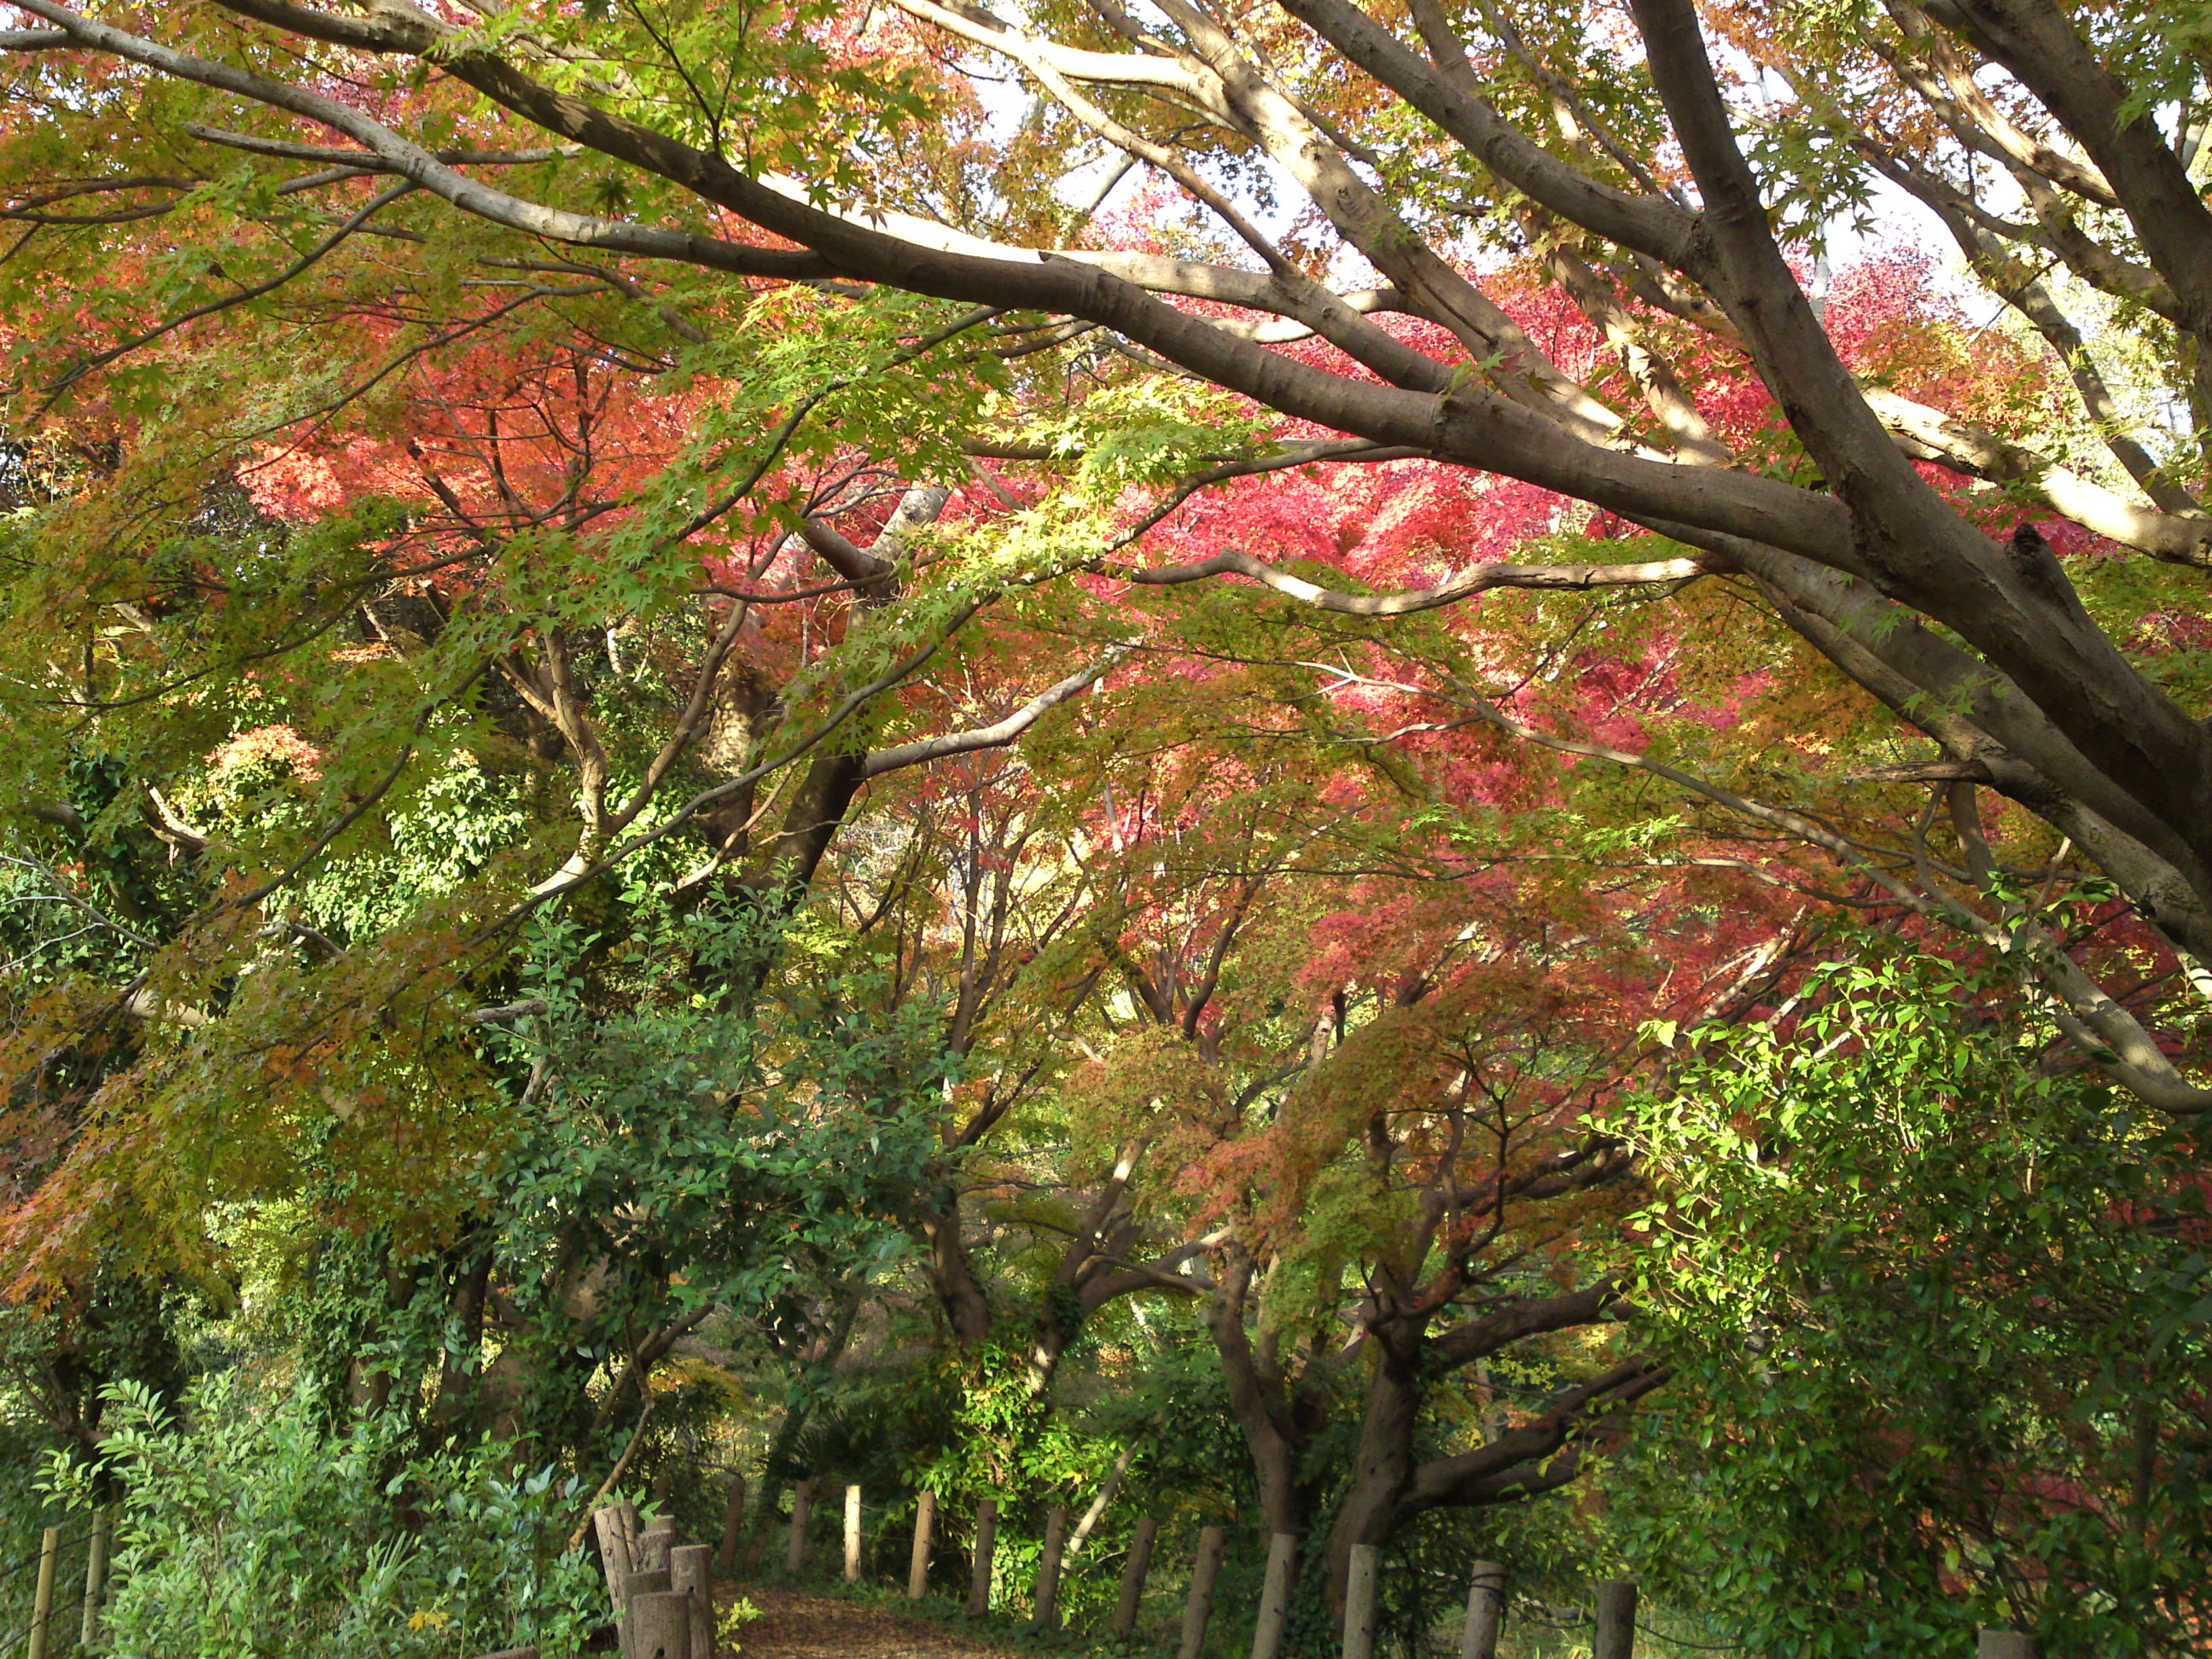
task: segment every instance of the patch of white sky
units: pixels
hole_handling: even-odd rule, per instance
[[[1810,292],[1823,309],[1832,279],[1865,262],[1911,254],[1927,258],[1935,292],[1956,307],[1971,329],[2008,333],[2033,351],[2045,349],[2039,337],[1972,273],[1943,222],[1919,199],[1879,176],[1872,176],[1860,204],[1821,225],[1819,252],[1802,255]],[[1054,188],[1070,206],[1097,214],[1123,207],[1153,176],[1152,170],[1098,139],[1073,155]],[[1008,60],[975,48],[964,54],[994,137],[1009,139],[1031,115],[1036,94]],[[1252,188],[1249,174],[1205,169],[1262,233],[1278,240],[1289,233],[1309,205],[1303,190],[1272,161],[1261,161],[1273,188],[1264,195]],[[2185,411],[2170,406],[2153,376],[2131,388],[2115,386],[2145,441],[2186,428]],[[1710,46],[1751,105],[1781,110],[1795,100],[1790,88],[1721,41]],[[2024,215],[2026,204],[2014,180],[2002,168],[1983,164],[1968,182],[1983,207],[2002,216]],[[2062,268],[2045,278],[2093,337],[2106,325],[2111,308],[2106,299],[2074,282]],[[1356,251],[1340,245],[1324,278],[1342,291],[1377,285],[1382,276]],[[1479,272],[1511,256],[1471,234],[1443,250]],[[1608,29],[1607,45],[1626,54],[1639,47],[1613,7],[1593,9],[1592,26]],[[1167,33],[1167,20],[1144,0],[1124,0],[1129,12]],[[1205,210],[1192,206],[1190,222],[1212,237],[1223,230]],[[1985,90],[1998,94],[2010,84],[2001,71],[1991,69],[1982,76]],[[1025,23],[1023,0],[1001,0],[1000,15]],[[1257,269],[1257,260],[1227,236],[1228,257]],[[2170,131],[2180,119],[2180,111],[2165,111],[2159,118]]]
[[[1936,216],[1910,194],[1879,178],[1873,179],[1864,211],[1833,219],[1823,228],[1826,257],[1819,262],[1814,283],[1863,260],[1912,250],[1929,255],[1944,277],[1944,288],[1984,327],[2003,307],[1968,276],[1954,242]],[[1149,167],[1137,163],[1100,140],[1055,181],[1054,191],[1067,205],[1100,214],[1125,204],[1152,174]],[[981,72],[975,88],[994,138],[1009,139],[1030,116],[1036,95],[1006,59],[975,49],[968,55],[970,66]],[[1276,239],[1288,234],[1306,207],[1304,192],[1272,159],[1258,161],[1273,185],[1265,198],[1244,179],[1217,175],[1214,180],[1262,233]],[[1327,277],[1338,285],[1354,289],[1376,284],[1382,278],[1355,250],[1340,246]],[[1754,97],[1786,103],[1787,90],[1740,58],[1734,64]],[[1477,269],[1503,257],[1469,237],[1453,251]],[[1127,9],[1142,21],[1169,32],[1167,20],[1142,0],[1133,0]],[[1001,7],[1011,21],[1024,21],[1022,7]],[[1731,49],[1717,47],[1725,59]]]
[[[1954,240],[1935,213],[1910,193],[1879,176],[1869,178],[1864,200],[1853,210],[1833,216],[1821,227],[1818,255],[1807,254],[1808,285],[1822,304],[1832,276],[1864,262],[1909,253],[1928,258],[1935,286],[1978,329],[2015,327],[2008,306],[1972,275]],[[1101,140],[1085,144],[1054,184],[1056,193],[1071,206],[1101,214],[1126,205],[1153,173]],[[1214,180],[1262,233],[1277,239],[1288,234],[1308,205],[1301,187],[1272,161],[1259,161],[1273,185],[1266,196],[1253,189],[1249,179],[1208,168]],[[979,76],[975,88],[994,137],[1009,139],[1031,115],[1036,94],[1007,59],[973,48],[965,58]],[[1789,88],[1722,41],[1711,44],[1719,66],[1731,72],[1750,103],[1779,110],[1794,100]],[[1355,250],[1340,246],[1325,276],[1333,285],[1347,289],[1376,285],[1382,278]],[[2022,206],[2014,181],[2000,169],[1988,167],[1974,181],[1983,204],[2001,215]],[[1469,235],[1449,251],[1478,270],[1509,257]],[[1144,0],[1130,0],[1127,9],[1141,21],[1170,33],[1166,19]],[[1623,28],[1608,43],[1618,52],[1634,52],[1638,43]],[[1000,9],[1012,21],[1026,23],[1025,8],[1017,0]],[[1212,233],[1220,229],[1201,209],[1192,208],[1193,223]],[[1243,249],[1229,256],[1257,265]]]
[[[2048,354],[2049,349],[2030,324],[1972,270],[1954,237],[1936,213],[1910,192],[1877,175],[1872,176],[1863,211],[1838,217],[1822,228],[1826,252],[1817,283],[1824,291],[1828,270],[1843,271],[1855,263],[1911,251],[1929,257],[1934,290],[1954,305],[1977,335],[1992,331],[2008,336],[2032,351]],[[2157,451],[2189,430],[2193,420],[2186,404],[2163,388],[2154,374],[2107,376],[2115,400],[2133,424],[2135,436]],[[2009,171],[1969,155],[1966,191],[1985,211],[2002,220],[2033,219],[2025,193]],[[2087,335],[2094,339],[2112,325],[2113,302],[2055,263],[2044,273],[2043,283]],[[1976,77],[1984,92],[2001,103],[2019,87],[2002,68],[1985,64]],[[1756,95],[1783,105],[1792,96],[1778,79],[1753,70],[1745,77]],[[2154,116],[2170,139],[2180,143],[2185,110],[2169,105]],[[2093,451],[2084,459],[2123,489],[2129,488],[2107,456]],[[2062,138],[2057,141],[2081,161],[2088,158]]]

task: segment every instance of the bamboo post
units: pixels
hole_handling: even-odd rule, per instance
[[[33,1616],[29,1636],[28,1659],[46,1659],[59,1547],[59,1528],[49,1527],[43,1530],[35,1585]]]
[[[1137,1521],[1121,1578],[1119,1596],[1112,1626],[1114,1635],[1125,1639],[1133,1634],[1139,1615],[1159,1523],[1156,1517],[1146,1516]]]
[[[1287,1617],[1297,1541],[1295,1534],[1277,1533],[1271,1534],[1266,1573],[1250,1659],[1277,1659]]]
[[[977,1504],[971,1566],[971,1583],[968,1606],[970,1614],[980,1617],[988,1613],[994,1575],[994,1559],[998,1503],[994,1498],[983,1498]]]
[[[843,1527],[843,1577],[847,1583],[857,1583],[860,1575],[862,1502],[862,1488],[857,1485],[848,1485],[845,1489]]]
[[[692,1596],[665,1588],[655,1591],[632,1590],[626,1625],[624,1659],[691,1659]]]
[[[1593,1646],[1593,1659],[1632,1659],[1638,1594],[1633,1580],[1619,1579],[1600,1582],[1595,1587],[1595,1631]]]
[[[742,1472],[733,1476],[729,1497],[726,1507],[715,1565],[715,1571],[725,1579],[732,1576],[735,1565],[745,1509],[747,1479]]]
[[[1461,1646],[1461,1659],[1495,1659],[1503,1626],[1505,1607],[1505,1570],[1498,1562],[1478,1561],[1474,1567],[1468,1597],[1467,1619]]]
[[[803,1480],[794,1483],[792,1489],[792,1504],[786,1560],[787,1573],[795,1577],[800,1574],[804,1566],[811,1500],[811,1481]]]
[[[936,1506],[936,1497],[933,1492],[923,1491],[918,1494],[910,1559],[907,1593],[908,1600],[921,1601],[927,1593],[927,1576]]]
[[[1978,1659],[2036,1659],[2036,1645],[2032,1635],[2005,1628],[1982,1627],[1978,1633]]]
[[[112,1510],[103,1506],[94,1510],[88,1555],[84,1595],[80,1628],[80,1648],[89,1652],[99,1642],[109,1561],[112,1515]]]
[[[1032,1625],[1042,1631],[1057,1628],[1059,1581],[1068,1529],[1069,1510],[1065,1504],[1054,1504],[1048,1510],[1033,1606]]]
[[[618,1510],[611,1505],[593,1511],[592,1518],[608,1587],[611,1603],[619,1615],[623,1605],[626,1580],[635,1567]]]
[[[690,1597],[691,1618],[690,1645],[690,1659],[713,1659],[714,1643],[714,1620],[709,1566],[710,1547],[704,1545],[685,1545],[674,1547],[671,1555],[671,1588]]]
[[[1200,1532],[1184,1614],[1178,1659],[1200,1659],[1225,1540],[1225,1529],[1218,1526],[1206,1526]]]
[[[1376,1636],[1377,1577],[1379,1565],[1379,1547],[1367,1543],[1351,1546],[1342,1642],[1343,1659],[1372,1659]]]

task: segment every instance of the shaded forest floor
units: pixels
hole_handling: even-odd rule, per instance
[[[744,1626],[738,1637],[740,1659],[1012,1659],[1012,1650],[982,1645],[886,1610],[776,1586],[750,1583],[741,1589],[764,1614]]]

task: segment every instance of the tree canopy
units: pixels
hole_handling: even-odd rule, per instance
[[[2212,326],[2204,33],[2190,9],[2012,0],[1787,5],[964,4],[9,3],[1,114],[0,785],[0,1271],[9,1397],[57,1492],[138,1494],[149,1631],[210,1523],[148,1470],[198,1432],[216,1467],[283,1462],[299,1514],[389,1469],[392,1536],[420,1535],[432,1492],[560,1532],[601,1483],[751,1470],[757,1525],[787,1481],[837,1472],[896,1492],[1146,1504],[1304,1540],[1294,1649],[1326,1650],[1354,1544],[1408,1565],[1389,1616],[1411,1643],[1458,1593],[1425,1587],[1488,1551],[1548,1593],[1624,1565],[1749,1652],[1962,1649],[1978,1621],[2131,1654],[2186,1653],[2204,1616],[2206,986],[2212,969],[2212,680],[2205,673]],[[565,1566],[508,1611],[568,1642]]]

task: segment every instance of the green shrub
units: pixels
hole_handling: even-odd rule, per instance
[[[599,1599],[589,1561],[563,1547],[562,1523],[576,1509],[574,1482],[556,1483],[550,1470],[514,1480],[495,1444],[422,1455],[397,1412],[333,1425],[311,1388],[262,1398],[235,1372],[202,1380],[173,1415],[139,1384],[114,1385],[101,1465],[123,1493],[107,1639],[116,1659],[445,1659],[530,1643],[551,1659],[578,1652]],[[89,1501],[94,1470],[57,1459],[48,1481],[59,1493]]]

